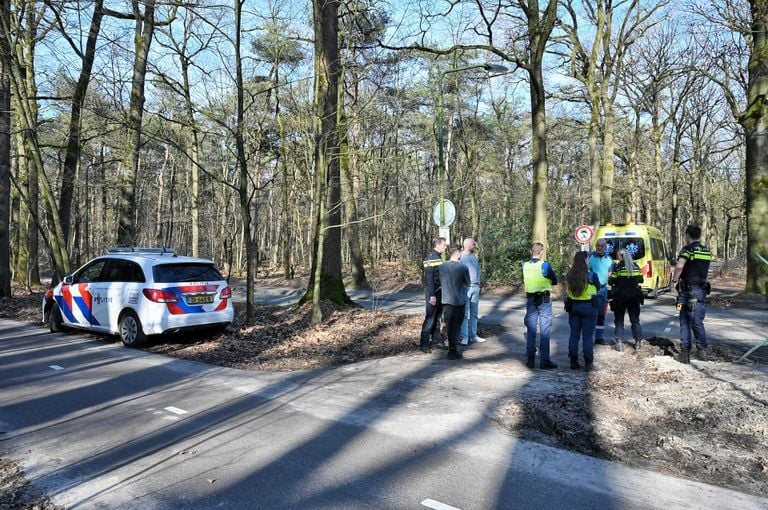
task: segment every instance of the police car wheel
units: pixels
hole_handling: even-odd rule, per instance
[[[62,320],[61,313],[57,304],[53,303],[50,309],[48,317],[49,330],[53,333],[64,332],[67,328],[63,324]]]
[[[126,311],[120,320],[119,327],[119,335],[123,344],[128,347],[141,347],[145,345],[147,338],[143,331],[140,321],[134,312],[130,311]]]

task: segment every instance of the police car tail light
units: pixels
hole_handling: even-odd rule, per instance
[[[220,299],[230,299],[232,294],[231,291],[230,287],[227,286],[222,289],[220,293]]]
[[[49,301],[53,299],[53,289],[48,289],[45,293],[45,299]]]
[[[174,303],[178,301],[177,297],[173,292],[165,290],[159,289],[143,289],[143,293],[147,299],[154,302],[163,303]]]

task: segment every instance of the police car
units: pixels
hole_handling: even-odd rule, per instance
[[[48,324],[51,332],[67,331],[68,327],[102,333],[118,335],[125,346],[138,347],[145,345],[148,336],[199,328],[224,328],[233,322],[234,311],[231,301],[231,289],[213,262],[207,259],[177,256],[174,251],[164,248],[111,248],[106,255],[93,259],[44,294],[42,306],[43,322]]]

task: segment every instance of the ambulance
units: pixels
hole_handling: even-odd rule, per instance
[[[640,268],[643,276],[642,290],[649,297],[656,298],[661,291],[670,290],[674,256],[667,249],[667,244],[658,228],[640,223],[607,223],[599,225],[592,246],[593,250],[598,240],[602,239],[606,241],[606,252],[616,261],[618,257],[618,251],[623,248],[630,252],[634,260]]]
[[[234,319],[231,289],[213,262],[207,259],[179,256],[172,250],[165,248],[112,248],[106,255],[95,258],[73,273],[64,277],[63,281],[45,293],[42,302],[43,323],[47,323],[51,332],[61,332],[76,329],[119,336],[126,347],[142,347],[150,336],[201,328],[225,329]]]

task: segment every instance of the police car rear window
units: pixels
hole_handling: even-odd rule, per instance
[[[153,273],[155,282],[162,283],[195,282],[196,281],[216,281],[224,279],[215,266],[211,264],[193,263],[178,263],[174,264],[164,264],[153,266]]]
[[[631,237],[623,237],[619,238],[605,238],[606,244],[606,251],[614,260],[618,259],[618,251],[622,248],[628,249],[632,255],[634,260],[637,260],[645,256],[645,243],[643,238]]]

